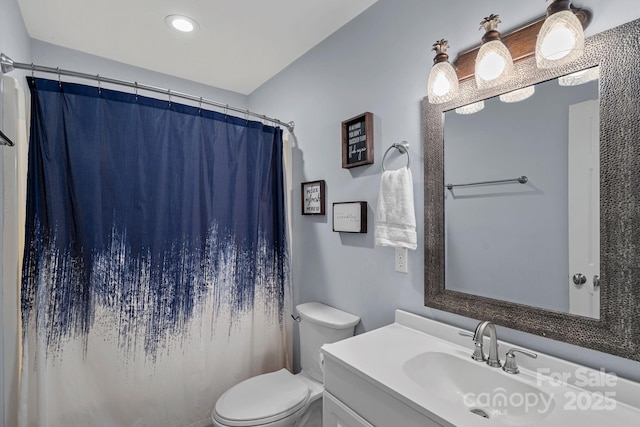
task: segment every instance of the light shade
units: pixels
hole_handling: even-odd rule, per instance
[[[564,76],[558,78],[558,82],[560,86],[575,86],[583,84],[592,81],[599,79],[599,67],[593,67],[588,69],[583,70]]]
[[[497,30],[497,24],[501,22],[498,15],[490,15],[481,22],[482,27],[487,31],[483,37],[483,43],[477,55],[475,65],[475,79],[479,89],[483,89],[497,86],[503,83],[511,77],[514,72],[513,61],[510,52],[500,39],[500,34]]]
[[[536,45],[536,63],[539,68],[551,68],[561,66],[570,63],[582,55],[584,51],[584,33],[582,25],[572,10],[562,10],[547,17],[538,35]]]
[[[522,101],[532,96],[535,92],[535,87],[536,86],[532,85],[519,89],[500,95],[499,97],[502,102],[509,103],[513,103]]]
[[[443,39],[436,42],[431,50],[435,50],[437,53],[434,59],[434,65],[431,69],[428,80],[428,98],[430,103],[435,104],[444,103],[452,100],[459,94],[459,86],[457,73],[453,67],[448,61],[448,56],[446,52],[449,43]]]
[[[450,101],[456,97],[459,91],[458,77],[454,69],[450,63],[445,62],[435,64],[430,72],[428,82],[428,94],[429,102],[433,104],[437,104]]]
[[[484,108],[484,100],[483,102],[482,100],[475,103],[469,104],[455,109],[455,112],[462,115],[473,114],[480,111]]]
[[[478,88],[482,89],[499,85],[503,83],[513,75],[514,70],[512,57],[504,44],[501,41],[497,40],[483,44],[478,54],[475,67],[475,77]]]

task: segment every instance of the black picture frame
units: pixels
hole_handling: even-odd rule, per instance
[[[367,201],[355,201],[353,202],[339,202],[333,203],[333,232],[359,233],[367,233]]]
[[[342,122],[342,168],[350,168],[374,163],[374,135],[373,114],[369,112],[364,113]]]
[[[318,180],[301,183],[301,215],[325,215],[325,180]]]

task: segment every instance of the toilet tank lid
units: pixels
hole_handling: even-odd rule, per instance
[[[296,306],[297,311],[303,320],[307,320],[326,327],[334,329],[345,329],[351,327],[353,327],[359,323],[360,319],[359,317],[317,302],[311,302],[302,304]]]

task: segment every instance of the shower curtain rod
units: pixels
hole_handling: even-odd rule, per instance
[[[293,121],[286,123],[274,118],[252,112],[249,110],[242,109],[200,97],[167,89],[143,84],[136,82],[132,82],[100,76],[99,74],[95,75],[56,68],[31,64],[15,62],[9,57],[2,53],[0,59],[2,73],[9,73],[15,69],[30,70],[34,72],[57,74],[59,78],[62,76],[67,76],[97,81],[99,83],[106,83],[124,86],[139,90],[143,90],[168,95],[170,99],[173,97],[181,98],[216,107],[223,109],[233,111],[257,118],[283,126],[289,130],[289,132],[293,132],[295,125]]]

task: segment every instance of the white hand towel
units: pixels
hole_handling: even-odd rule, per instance
[[[417,245],[416,222],[414,208],[412,175],[409,168],[403,168],[396,170],[382,172],[376,215],[375,245],[382,246],[402,247],[415,250]]]

